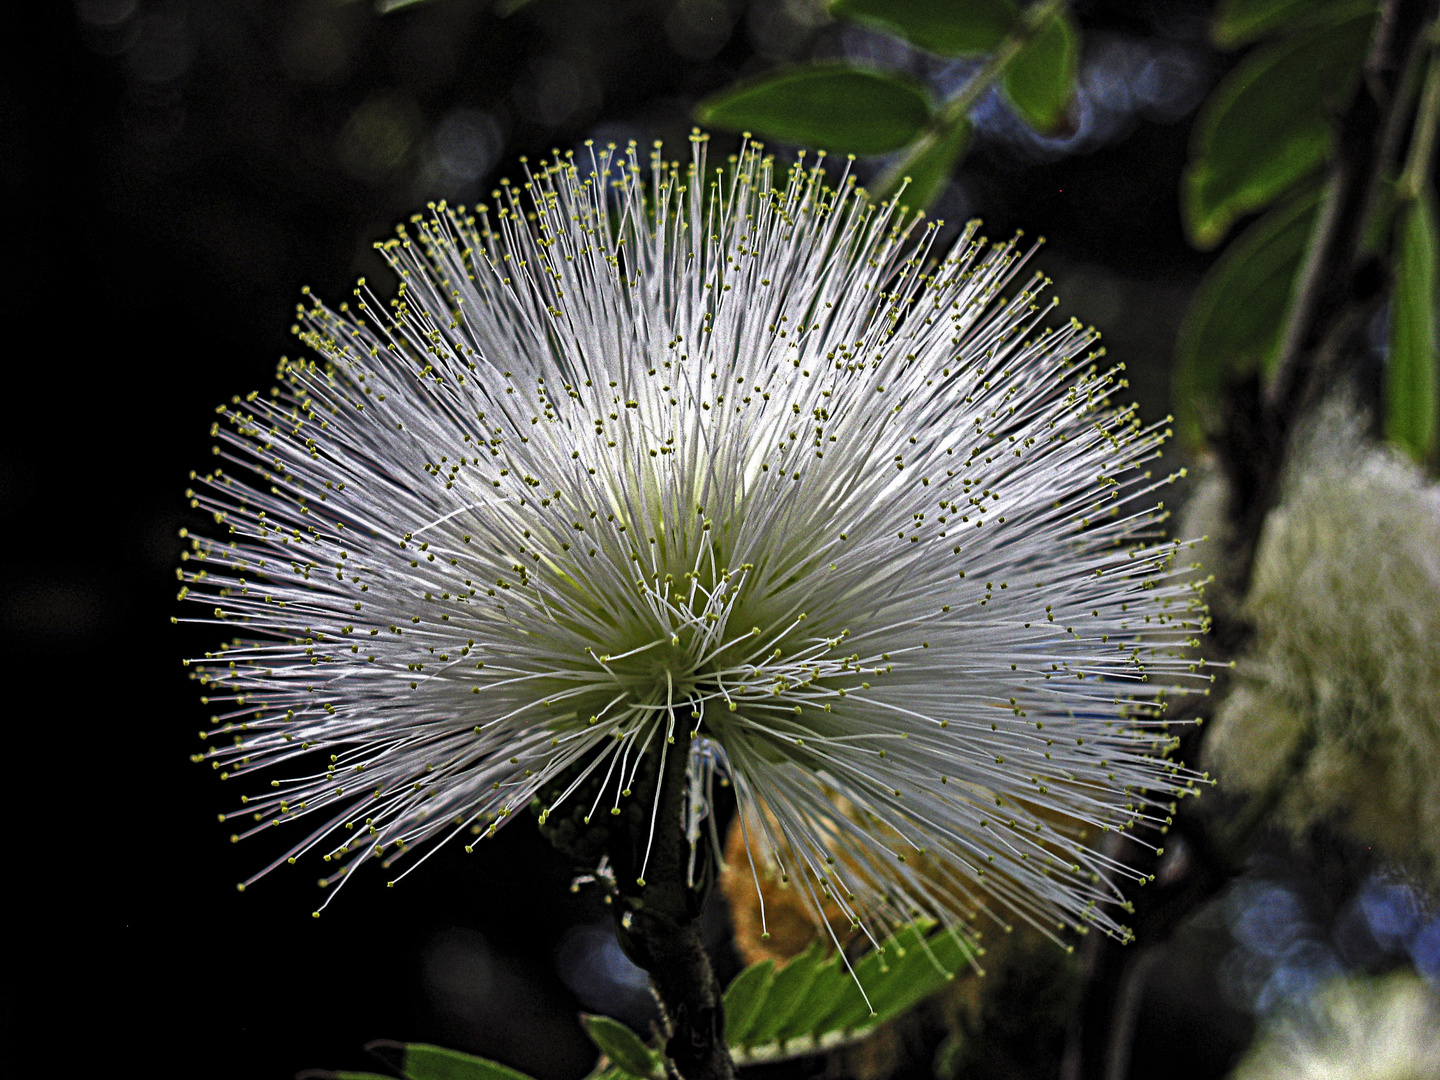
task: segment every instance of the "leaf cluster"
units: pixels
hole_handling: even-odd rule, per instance
[[[953,99],[937,102],[922,84],[906,76],[846,62],[820,62],[781,68],[720,92],[698,105],[695,118],[704,125],[735,130],[832,152],[860,155],[900,153],[877,187],[878,198],[900,197],[908,207],[921,211],[934,202],[970,145],[972,129],[969,113],[984,91],[998,83],[1006,101],[1023,120],[1044,133],[1064,130],[1074,92],[1080,47],[1080,30],[1060,0],[1043,0],[1023,10],[1012,0],[974,0],[961,4],[940,0],[829,0],[829,14],[899,37],[918,49],[941,56],[976,59],[978,68]]]
[[[1249,50],[1216,87],[1198,116],[1179,198],[1190,241],[1203,250],[1216,247],[1243,224],[1199,288],[1177,341],[1173,394],[1179,433],[1192,450],[1202,446],[1227,386],[1254,375],[1272,380],[1325,203],[1324,177],[1336,151],[1336,116],[1356,91],[1379,20],[1379,0],[1220,0],[1212,24],[1212,38],[1221,48]],[[918,212],[933,204],[971,146],[973,106],[994,85],[1018,116],[1041,132],[1063,131],[1074,93],[1082,35],[1062,0],[1039,0],[1023,8],[1014,0],[828,0],[829,14],[902,39],[917,49],[943,57],[974,58],[976,70],[952,99],[939,102],[915,79],[846,62],[822,62],[779,68],[702,101],[695,116],[702,123],[847,155],[894,155],[873,191],[878,200],[896,198]],[[1413,99],[1426,84],[1408,143],[1425,151],[1404,170],[1392,169],[1390,197],[1372,208],[1369,235],[1393,282],[1384,404],[1385,431],[1393,443],[1421,461],[1437,452],[1436,237],[1428,159],[1435,120],[1440,84],[1433,48],[1420,51],[1403,87]]]
[[[1231,241],[1201,284],[1177,340],[1173,393],[1180,434],[1193,448],[1203,443],[1225,387],[1257,372],[1266,382],[1274,378],[1305,270],[1329,203],[1328,172],[1336,151],[1336,116],[1355,92],[1380,19],[1376,0],[1222,0],[1215,17],[1212,37],[1224,47],[1253,46],[1209,96],[1198,118],[1181,193],[1182,219],[1196,247],[1215,248],[1246,216],[1261,213]],[[1364,231],[1373,255],[1385,265],[1393,282],[1389,331],[1390,346],[1383,397],[1386,434],[1395,445],[1421,461],[1435,453],[1437,425],[1436,304],[1436,238],[1428,149],[1401,176],[1391,167],[1383,195],[1368,207]],[[1437,72],[1433,49],[1418,49],[1401,87],[1401,109],[1410,108],[1423,80],[1426,85],[1408,140],[1413,151],[1428,143],[1435,125],[1435,108],[1427,103]]]

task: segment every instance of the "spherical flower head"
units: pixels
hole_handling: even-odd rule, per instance
[[[1205,677],[1177,654],[1202,618],[1194,590],[1171,580],[1177,544],[1161,542],[1150,471],[1164,433],[1107,404],[1116,379],[1094,365],[1096,334],[1073,321],[1052,328],[1015,242],[990,246],[970,227],[946,253],[844,179],[832,190],[819,166],[781,171],[753,145],[714,170],[699,135],[688,167],[599,150],[558,158],[473,213],[441,206],[380,248],[400,279],[389,305],[362,287],[353,306],[304,305],[296,330],[318,358],[282,362],[280,386],[222,408],[217,468],[192,496],[229,533],[196,541],[185,588],[240,636],[200,665],[220,725],[207,756],[228,777],[274,777],[234,815],[250,833],[301,816],[311,825],[281,862],[317,847],[343,873],[446,835],[488,835],[520,810],[618,815],[644,770],[685,753],[692,780],[687,824],[694,843],[719,843],[703,826],[709,781],[723,776],[758,827],[746,839],[756,862],[774,861],[819,912],[827,900],[867,927],[929,913],[955,926],[985,909],[1055,926],[1115,925],[1105,908],[1120,869],[1051,822],[1056,815],[1101,830],[1164,818],[1193,780],[1163,757],[1170,742],[1157,714],[1166,693]]]
[[[1222,784],[1253,791],[1283,788],[1282,815],[1297,828],[1328,817],[1440,884],[1440,709],[1440,494],[1410,465],[1364,439],[1353,416],[1338,407],[1325,412],[1298,452],[1287,490],[1262,535],[1245,612],[1255,627],[1255,644],[1237,669],[1237,684],[1218,712],[1208,746]]]
[[[1234,1073],[1232,1080],[1430,1080],[1440,1074],[1440,995],[1413,974],[1399,973],[1376,979],[1338,979],[1324,986],[1309,1004],[1297,1012],[1286,1014],[1270,1025]]]

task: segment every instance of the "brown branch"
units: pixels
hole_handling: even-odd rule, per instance
[[[615,875],[615,904],[617,935],[628,956],[649,973],[662,1013],[666,1042],[664,1050],[670,1072],[681,1080],[733,1080],[735,1071],[724,1036],[725,1023],[721,990],[703,945],[700,922],[707,887],[713,876],[708,845],[703,845],[703,871],[698,888],[687,883],[691,847],[684,828],[689,732],[680,728],[674,743],[666,746],[663,766],[648,783],[636,782],[626,828],[613,832],[607,849]]]
[[[675,1080],[734,1080],[734,1067],[725,1041],[722,994],[703,945],[699,918],[715,875],[714,854],[703,841],[696,852],[695,883],[690,885],[690,844],[684,827],[690,735],[681,727],[672,743],[646,753],[616,810],[591,819],[588,813],[609,781],[603,770],[590,778],[559,813],[542,815],[540,829],[552,846],[572,859],[579,870],[590,870],[604,857],[610,872],[599,876],[614,910],[617,937],[627,956],[651,976],[652,988],[661,1008],[668,1071]],[[569,777],[560,777],[537,802],[537,807],[550,804],[569,784]]]

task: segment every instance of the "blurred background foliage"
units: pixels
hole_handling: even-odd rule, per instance
[[[1378,0],[1223,0],[1212,14],[1210,38],[1222,48],[1256,44],[1214,88],[1196,118],[1180,193],[1181,212],[1191,245],[1205,251],[1221,243],[1239,219],[1282,203],[1251,226],[1201,283],[1177,343],[1173,396],[1183,442],[1194,453],[1217,428],[1223,390],[1256,370],[1272,383],[1300,320],[1305,265],[1320,258],[1320,225],[1341,210],[1340,182],[1319,177],[1336,152],[1336,119],[1354,96],[1382,17]],[[1083,33],[1062,0],[1039,0],[1022,9],[1011,0],[832,0],[827,9],[834,18],[887,33],[930,55],[967,64],[960,82],[948,89],[866,61],[813,61],[772,70],[715,94],[695,110],[701,122],[855,156],[897,152],[872,185],[874,196],[924,211],[942,199],[973,140],[977,105],[989,99],[1040,138],[1064,136],[1081,126],[1087,94],[1079,80]],[[1366,252],[1384,263],[1395,285],[1388,326],[1379,328],[1388,345],[1379,409],[1389,441],[1421,463],[1436,454],[1437,418],[1435,301],[1436,241],[1431,174],[1440,79],[1434,48],[1404,45],[1405,69],[1397,85],[1396,131],[1385,133],[1379,156],[1405,149],[1405,163],[1382,161],[1383,183],[1362,208]],[[1134,85],[1142,94],[1146,71]]]
[[[471,856],[447,848],[404,888],[358,887],[314,922],[313,883],[297,870],[238,896],[233,886],[265,853],[228,845],[213,816],[225,791],[187,758],[205,716],[175,657],[203,652],[205,635],[169,626],[186,473],[204,462],[208,410],[268,382],[302,284],[339,300],[359,275],[386,278],[371,245],[431,199],[476,202],[530,158],[596,141],[661,140],[678,155],[695,120],[762,134],[781,156],[824,145],[882,195],[911,176],[910,199],[952,228],[977,215],[992,237],[1045,235],[1042,261],[1067,312],[1100,326],[1148,420],[1178,411],[1187,451],[1200,452],[1210,404],[1231,378],[1270,364],[1322,190],[1316,176],[1331,148],[1327,103],[1360,62],[1353,44],[1374,5],[1283,0],[1077,0],[1018,9],[1007,0],[968,4],[973,20],[917,19],[889,0],[428,0],[384,13],[358,0],[72,0],[10,9],[0,160],[11,217],[4,300],[14,402],[0,472],[6,530],[0,627],[19,696],[17,758],[38,786],[17,836],[49,853],[19,877],[27,965],[8,965],[0,1072],[20,1076],[32,1008],[65,1018],[67,1072],[87,1053],[150,1076],[280,1078],[306,1065],[368,1068],[359,1046],[376,1035],[433,1042],[499,1059],[545,1080],[584,1076],[595,1057],[576,1012],[601,1012],[643,1030],[653,1012],[644,976],[622,956],[602,901],[530,830],[508,829]],[[1279,836],[1263,838],[1244,876],[1166,945],[1144,985],[1131,1076],[1222,1077],[1235,1065],[1259,1018],[1306,995],[1330,973],[1412,967],[1440,983],[1440,921],[1366,849],[1331,838],[1301,851]],[[1418,457],[1434,449],[1434,229],[1427,177],[1396,176],[1397,201],[1376,242],[1404,263],[1408,291],[1375,329],[1374,398],[1410,403],[1386,413],[1391,437]],[[929,1022],[970,1041],[893,1052],[884,1075],[1040,1075],[1025,979],[1004,977],[989,1002]],[[724,902],[706,915],[722,981],[740,969]],[[806,116],[772,94],[781,91],[819,93],[829,107]],[[1390,336],[1431,373],[1382,363]],[[1251,100],[1269,84],[1294,107],[1284,116]],[[834,122],[839,107],[867,123],[862,142]],[[819,1059],[774,1075],[820,1071]]]

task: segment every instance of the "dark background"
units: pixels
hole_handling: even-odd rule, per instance
[[[190,468],[205,468],[214,405],[268,383],[277,357],[296,346],[288,330],[301,285],[342,300],[357,275],[386,276],[370,245],[432,198],[476,202],[525,155],[597,140],[659,139],[684,154],[693,103],[740,77],[803,58],[847,55],[914,74],[950,93],[969,71],[827,20],[817,0],[538,0],[503,18],[490,0],[435,0],[383,17],[366,3],[324,0],[51,0],[9,6],[0,152],[9,220],[4,236],[5,450],[1,459],[0,633],[11,687],[4,720],[12,776],[6,889],[21,913],[8,917],[0,1074],[280,1079],[306,1067],[365,1068],[368,1039],[432,1040],[496,1057],[548,1080],[582,1076],[593,1056],[574,1019],[581,1006],[645,1023],[646,993],[614,944],[603,905],[524,824],[466,855],[451,847],[393,891],[364,874],[316,920],[318,866],[287,867],[240,896],[233,886],[267,857],[263,840],[232,847],[215,815],[240,795],[188,760],[209,717],[180,662],[215,644],[206,633],[172,623],[181,527],[200,527],[181,498]],[[1078,0],[1086,45],[1073,132],[1051,140],[1030,133],[993,97],[980,104],[977,144],[936,211],[952,222],[981,215],[992,235],[1046,235],[1043,259],[1067,310],[1101,326],[1149,420],[1166,414],[1169,350],[1188,299],[1209,259],[1184,243],[1176,201],[1192,113],[1229,62],[1206,45],[1207,4],[1194,0]],[[1135,1074],[1164,1059],[1170,1076],[1221,1076],[1244,1039],[1255,989],[1223,993],[1215,963],[1241,947],[1221,910],[1159,976],[1142,1022]]]

